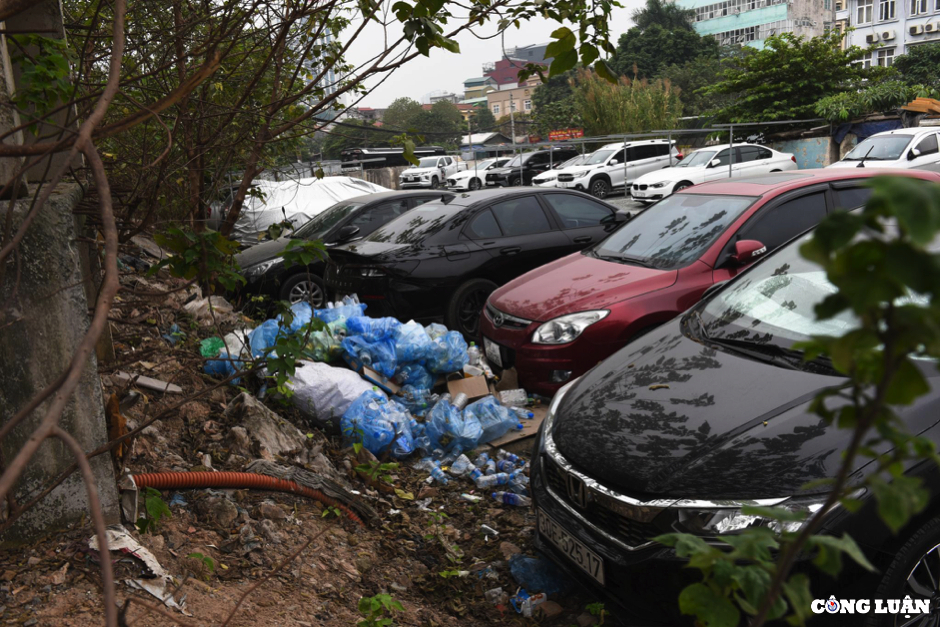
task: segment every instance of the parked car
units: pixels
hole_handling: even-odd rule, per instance
[[[643,174],[668,167],[683,157],[675,148],[675,142],[663,139],[611,143],[596,151],[583,164],[567,168],[558,176],[558,187],[589,192],[595,197],[603,199],[614,189],[628,185]]]
[[[424,157],[420,159],[418,165],[411,166],[403,171],[399,176],[399,189],[422,188],[436,189],[445,184],[448,178],[456,174],[463,169],[466,165],[449,156],[440,156],[436,157]]]
[[[486,185],[490,187],[498,186],[505,187],[510,187],[522,185],[530,185],[534,177],[551,169],[556,165],[564,162],[576,156],[579,152],[574,148],[554,148],[548,149],[541,149],[517,155],[501,168],[496,168],[488,172],[486,176]]]
[[[679,625],[677,598],[681,589],[702,576],[669,548],[650,540],[663,532],[686,532],[712,543],[749,528],[769,527],[769,520],[740,514],[744,505],[760,505],[812,512],[822,504],[827,485],[820,482],[837,476],[851,432],[821,419],[809,406],[819,391],[847,383],[824,359],[807,362],[793,344],[814,334],[842,333],[855,325],[849,313],[829,321],[816,321],[814,307],[835,291],[820,267],[799,255],[804,238],[799,238],[721,288],[686,313],[626,347],[556,393],[537,436],[532,462],[531,489],[537,517],[535,545],[616,609],[632,617],[661,617],[663,625]],[[870,573],[847,559],[837,582],[810,565],[813,553],[803,555],[795,568],[812,574],[813,598],[879,599],[930,598],[930,616],[868,616],[871,621],[893,625],[938,625],[939,470],[935,461],[906,461],[906,472],[922,479],[931,496],[926,509],[895,535],[877,514],[871,490],[856,496],[864,503],[853,514],[840,506],[828,511],[820,533],[853,537],[876,570]],[[894,409],[907,431],[938,441],[938,362],[924,360],[920,366],[932,390],[911,405]],[[849,476],[854,479],[870,459],[861,455]],[[860,617],[847,616],[841,624],[860,626]]]
[[[754,144],[737,144],[731,148],[718,146],[700,149],[690,153],[680,162],[669,168],[648,173],[634,181],[631,188],[631,196],[635,201],[654,202],[693,185],[705,182],[732,178],[749,177],[766,173],[797,170],[796,158],[793,154],[780,152]]]
[[[863,140],[840,160],[826,167],[830,168],[851,167],[884,168],[898,168],[909,169],[939,163],[939,128],[904,128],[877,133]]]
[[[532,185],[539,187],[558,187],[557,180],[559,173],[566,168],[583,164],[589,159],[592,153],[578,155],[556,166],[552,169],[536,176],[532,180]]]
[[[492,290],[528,271],[595,243],[626,219],[614,207],[577,192],[534,188],[522,190],[484,190],[424,205],[392,221],[364,239],[331,249],[325,277],[328,294],[335,297],[355,293],[366,305],[369,316],[394,316],[404,321],[412,318],[424,321],[443,318],[449,328],[460,331],[471,340],[477,337],[481,309]]]
[[[505,157],[498,157],[481,161],[474,166],[456,173],[450,176],[447,181],[447,187],[452,190],[457,191],[467,190],[471,191],[483,188],[486,172],[495,168],[499,168],[509,162],[511,158]]]
[[[236,259],[248,283],[240,289],[242,293],[266,295],[274,299],[292,302],[307,301],[314,307],[322,307],[326,300],[322,277],[326,262],[319,260],[305,267],[296,265],[285,267],[283,253],[291,239],[320,240],[328,246],[354,241],[367,236],[383,225],[411,209],[425,203],[453,197],[450,193],[416,191],[412,192],[385,192],[358,196],[335,204],[290,234],[249,248],[237,255]]]
[[[547,396],[636,338],[692,306],[710,286],[738,275],[751,263],[817,223],[831,211],[862,206],[872,191],[864,183],[873,171],[821,169],[773,174],[704,184],[673,195],[641,213],[601,242],[528,273],[492,292],[481,320],[482,345],[490,362],[501,368],[516,367],[521,387]],[[915,171],[892,171],[907,176],[938,182],[938,174]]]

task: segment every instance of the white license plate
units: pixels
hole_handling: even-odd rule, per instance
[[[503,367],[500,348],[497,344],[484,336],[484,341],[485,355],[490,362],[501,368]]]
[[[573,188],[575,184],[572,182],[561,182],[561,181],[557,183],[559,187],[568,189],[569,188]]]
[[[605,585],[603,559],[571,535],[546,514],[542,509],[537,509],[537,525],[539,534],[547,539],[573,562],[600,584]]]

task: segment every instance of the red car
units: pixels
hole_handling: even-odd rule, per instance
[[[939,182],[939,174],[910,170],[882,171],[821,169],[767,174],[755,177],[707,183],[688,188],[657,203],[594,246],[528,272],[491,293],[480,321],[484,350],[491,362],[505,369],[516,366],[520,385],[530,392],[550,396],[563,384],[582,374],[638,336],[671,319],[697,302],[709,287],[734,276],[758,258],[819,223],[829,212],[863,206],[871,193],[864,180],[874,175],[892,174]]]

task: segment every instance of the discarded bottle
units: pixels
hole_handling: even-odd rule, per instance
[[[460,476],[468,473],[475,469],[475,468],[467,456],[462,453],[450,466],[450,471],[452,475]]]
[[[517,463],[521,461],[521,458],[517,455],[506,451],[502,449],[499,449],[496,454],[496,460],[508,460],[514,463]]]
[[[529,493],[527,488],[528,482],[528,477],[519,472],[514,473],[507,486],[511,492],[521,495],[528,495]]]
[[[435,447],[457,447],[457,452],[451,460],[455,459],[460,452],[473,449],[479,441],[482,434],[482,428],[476,417],[472,414],[464,417],[462,410],[466,404],[467,396],[460,392],[453,400],[446,394],[442,396],[428,414],[428,418],[426,422],[426,433]]]
[[[500,472],[511,473],[516,469],[516,465],[513,461],[506,459],[496,461],[496,470]]]
[[[483,475],[476,479],[476,484],[478,488],[483,489],[501,485],[506,485],[510,479],[510,474],[504,473],[495,473],[497,474]]]
[[[500,392],[500,401],[505,406],[515,406],[520,407],[532,405],[534,401],[526,392],[524,389],[520,388]]]
[[[465,416],[474,416],[479,422],[483,431],[480,442],[491,442],[501,437],[512,429],[520,429],[524,428],[518,421],[517,417],[506,407],[498,403],[495,397],[489,395],[468,406],[465,412]]]
[[[523,408],[515,406],[509,406],[509,410],[515,414],[520,419],[530,419],[534,418],[534,413]]]
[[[479,477],[483,476],[483,472],[480,468],[475,468],[470,472],[468,473],[468,477],[475,482]]]
[[[465,493],[460,494],[460,500],[465,502],[476,503],[482,500],[482,496],[473,495]]]
[[[474,461],[474,465],[477,467],[481,467],[485,466],[490,457],[487,452],[481,452]]]
[[[431,468],[430,473],[431,478],[442,484],[448,484],[449,478],[445,472],[439,467],[436,465]]]
[[[470,342],[467,351],[468,359],[467,364],[471,366],[476,366],[480,363],[481,355],[480,349],[476,345],[474,342]]]
[[[490,459],[484,464],[483,470],[486,475],[491,475],[497,472],[496,464],[495,460]]]
[[[500,491],[492,493],[492,498],[505,504],[516,506],[527,507],[531,505],[531,499],[527,497],[510,492],[504,491]]]

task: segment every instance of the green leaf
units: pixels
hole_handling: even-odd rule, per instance
[[[614,70],[603,60],[597,60],[594,65],[595,72],[602,78],[611,83],[617,83],[617,76]]]
[[[812,602],[812,597],[810,589],[810,581],[806,574],[797,573],[791,576],[782,584],[783,592],[789,603],[797,619],[796,625],[803,625],[810,616],[809,610]]]
[[[909,359],[903,359],[892,377],[885,393],[885,403],[895,405],[909,405],[917,398],[930,392],[930,386],[920,369]]]
[[[549,72],[549,78],[563,74],[575,66],[578,60],[578,53],[573,48],[557,54],[550,65]]]
[[[823,551],[832,549],[838,552],[844,553],[865,569],[875,572],[875,567],[871,564],[853,539],[845,532],[842,537],[837,538],[829,535],[815,535],[810,537],[809,543]],[[815,559],[815,564],[829,574],[834,576],[839,573],[839,558],[835,559],[831,555],[819,562]],[[832,571],[835,564],[837,571]]]
[[[679,602],[680,610],[683,614],[695,616],[704,626],[738,626],[740,615],[739,611],[729,599],[715,592],[709,587],[701,583],[695,583],[683,589],[679,596]]]

